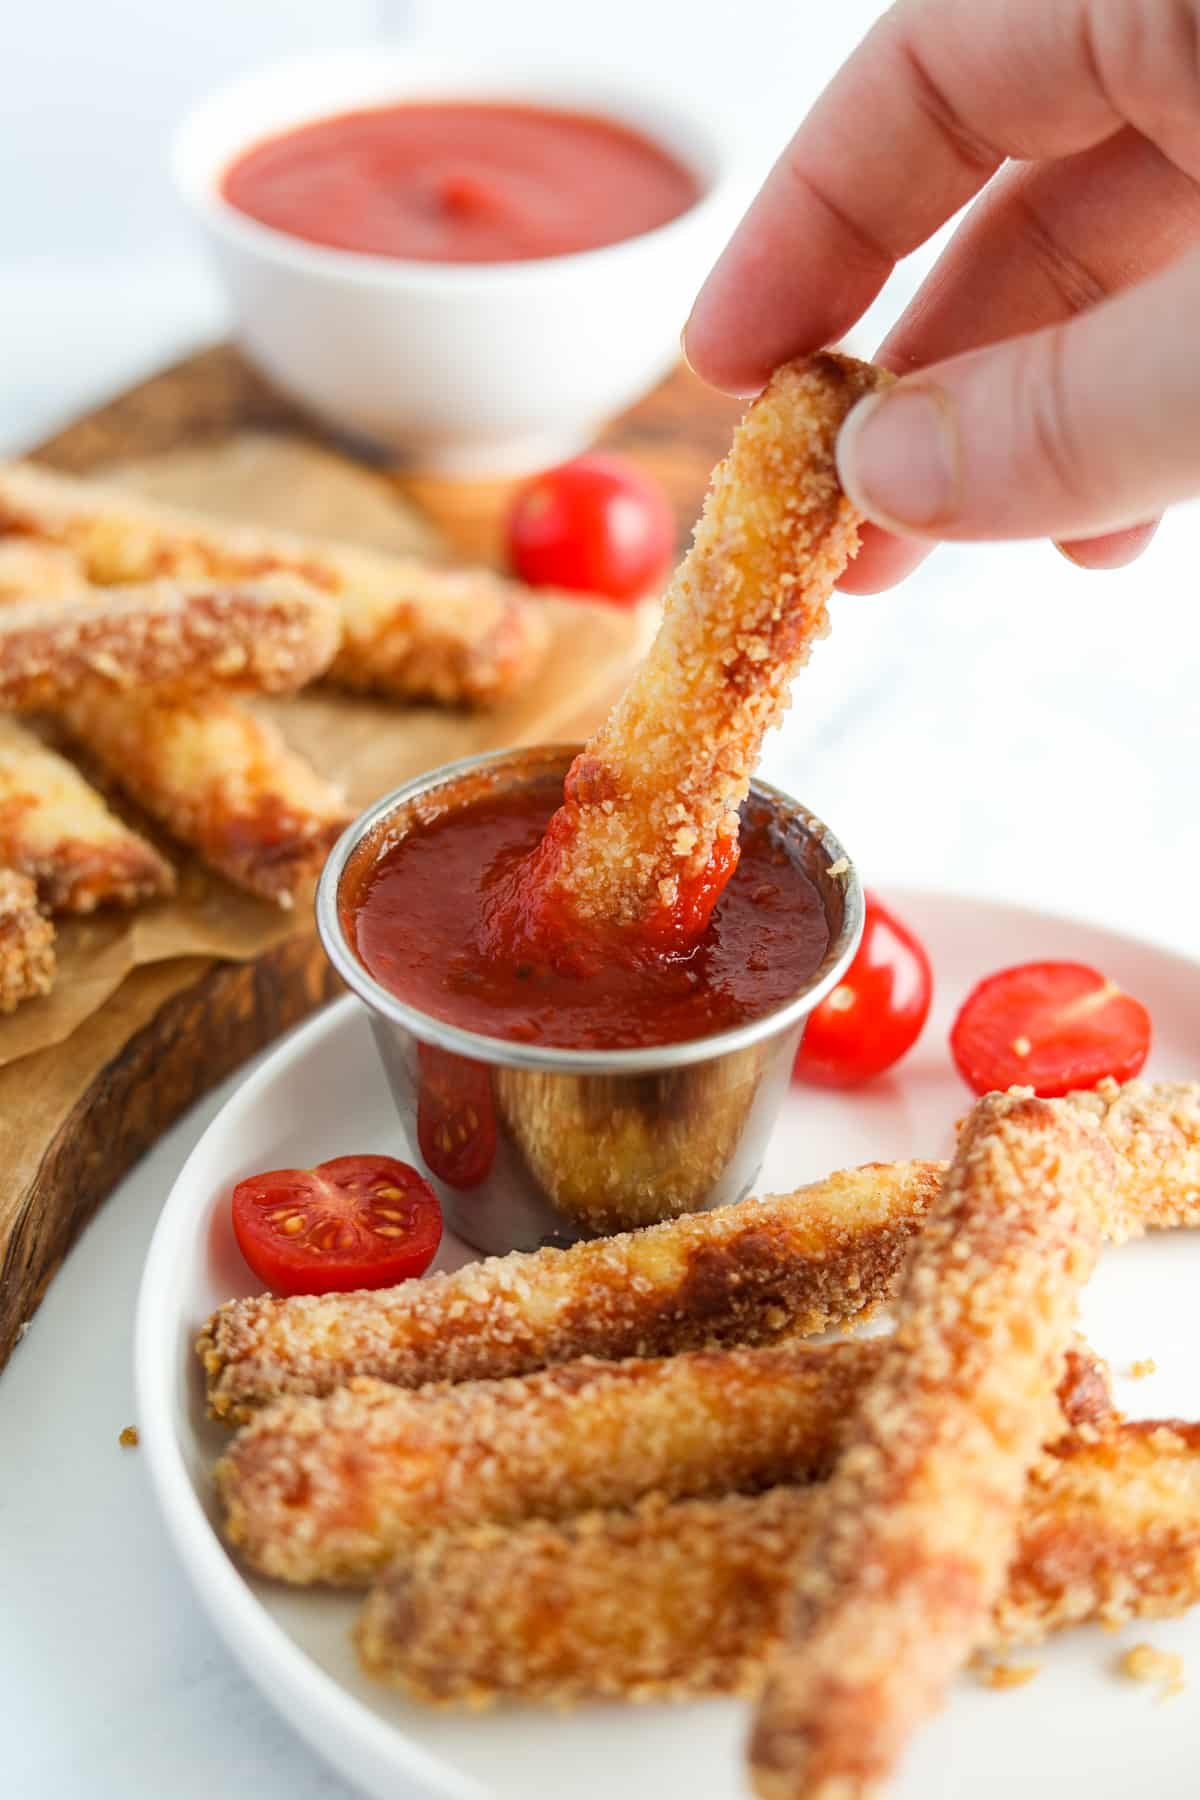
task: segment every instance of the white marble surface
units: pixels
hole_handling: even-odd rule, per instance
[[[766,772],[835,822],[872,883],[906,880],[1037,902],[1200,953],[1193,797],[1200,750],[1194,687],[1200,663],[1196,510],[1175,514],[1143,562],[1120,575],[1084,576],[1045,545],[942,551],[897,596],[838,601],[833,634],[798,685],[795,709],[768,752]],[[16,450],[83,406],[221,328],[221,305],[180,229],[161,178],[161,141],[171,115],[197,88],[263,53],[396,28],[411,12],[429,40],[486,42],[498,19],[507,43],[607,49],[633,24],[642,67],[673,67],[672,78],[748,92],[747,123],[771,144],[877,8],[862,0],[829,14],[777,0],[741,0],[737,41],[716,30],[715,8],[616,0],[569,21],[545,0],[425,5],[222,4],[194,10],[127,0],[119,14],[64,0],[6,23],[6,107],[0,121],[5,250],[0,265],[0,450]],[[117,1448],[117,1431],[131,1420],[130,1315],[141,1260],[164,1192],[217,1102],[214,1097],[180,1124],[120,1188],[70,1258],[0,1384],[0,1718],[5,1722],[5,1791],[22,1800],[203,1800],[252,1792],[260,1800],[329,1800],[345,1794],[236,1673],[184,1588],[150,1505],[137,1455]]]

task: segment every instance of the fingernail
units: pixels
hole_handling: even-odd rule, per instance
[[[1052,546],[1066,560],[1078,569],[1087,570],[1089,565],[1075,555],[1067,542],[1051,539]]]
[[[954,514],[958,485],[958,444],[952,405],[941,389],[904,385],[860,400],[843,425],[837,444],[837,462],[842,485],[855,504],[874,521],[894,529],[928,533]]]

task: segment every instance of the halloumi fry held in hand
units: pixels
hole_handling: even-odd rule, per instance
[[[289,1396],[264,1411],[238,1435],[215,1472],[229,1538],[252,1569],[292,1583],[364,1584],[417,1539],[439,1529],[484,1523],[511,1524],[633,1504],[652,1491],[671,1498],[752,1490],[827,1475],[849,1414],[878,1365],[885,1339],[869,1339],[817,1346],[799,1343],[679,1353],[674,1357],[607,1362],[585,1359],[517,1378],[408,1391],[362,1378],[324,1398]],[[1103,1420],[1113,1409],[1106,1371],[1089,1352],[1073,1352],[1058,1395],[1063,1416],[1056,1428]]]
[[[166,582],[10,603],[0,608],[0,709],[55,709],[81,691],[96,687],[120,693],[153,689],[160,700],[170,692],[192,693],[215,687],[275,693],[293,691],[321,674],[336,651],[340,634],[339,615],[327,599],[295,582],[278,579],[253,586],[196,586]]]
[[[86,913],[106,904],[133,905],[174,892],[175,872],[157,850],[118,819],[70,761],[49,749],[40,739],[12,720],[0,717],[0,862],[33,879],[41,902],[52,911]]]
[[[276,728],[227,698],[216,695],[160,701],[92,692],[78,696],[64,708],[63,719],[71,731],[139,804],[177,839],[195,849],[204,861],[240,887],[288,907],[318,873],[328,851],[350,816],[339,791],[286,746]]]
[[[896,1327],[818,1504],[812,1537],[798,1569],[791,1625],[772,1662],[750,1741],[753,1789],[766,1800],[854,1800],[881,1792],[914,1726],[940,1704],[949,1681],[979,1641],[1012,1559],[1025,1480],[1047,1434],[1080,1289],[1092,1271],[1112,1207],[1115,1156],[1101,1135],[1070,1108],[1024,1095],[990,1095],[977,1103],[966,1122],[953,1164],[902,1277],[895,1310]]]
[[[374,1376],[406,1386],[512,1375],[588,1354],[606,1358],[664,1354],[713,1342],[766,1342],[786,1331],[811,1334],[868,1314],[888,1298],[912,1238],[942,1185],[944,1164],[868,1164],[783,1196],[749,1201],[593,1243],[495,1259],[399,1289],[314,1299],[258,1296],[231,1302],[212,1317],[201,1340],[214,1413],[236,1419],[285,1392],[323,1394],[356,1375]],[[1110,1233],[1119,1240],[1156,1228],[1200,1223],[1200,1083],[1102,1085],[1095,1094],[1072,1095],[1065,1103],[1096,1124],[1115,1154],[1117,1179]]]
[[[53,986],[56,969],[53,926],[39,908],[35,889],[28,877],[9,868],[0,868],[0,1014],[10,1014],[24,1001],[47,994]]]
[[[493,1379],[593,1355],[608,1359],[665,1354],[718,1342],[767,1342],[790,1330],[814,1333],[865,1309],[886,1293],[939,1183],[935,1165],[908,1164],[843,1172],[792,1195],[755,1200],[604,1239],[496,1258],[386,1290],[284,1299],[263,1295],[229,1302],[209,1320],[197,1346],[209,1378],[209,1404],[215,1415],[236,1420],[283,1393],[326,1393],[356,1375],[372,1376],[410,1388],[445,1380]]]
[[[558,1523],[538,1521],[513,1529],[492,1525],[439,1533],[412,1548],[381,1581],[367,1602],[357,1636],[367,1671],[433,1704],[480,1706],[505,1698],[567,1704],[596,1698],[687,1699],[713,1694],[757,1694],[768,1661],[789,1628],[792,1577],[811,1539],[820,1488],[779,1487],[758,1495],[668,1502],[653,1496],[628,1512],[595,1512]],[[1125,1423],[1065,1439],[1039,1461],[1023,1497],[1014,1558],[983,1634],[990,1645],[1037,1643],[1052,1631],[1097,1619],[1112,1627],[1134,1618],[1168,1617],[1200,1602],[1200,1425]]]
[[[738,815],[764,736],[787,706],[788,685],[828,626],[826,602],[858,544],[860,517],[839,486],[834,454],[838,429],[855,402],[890,377],[848,357],[824,353],[781,367],[735,432],[731,450],[717,469],[690,548],[666,592],[664,619],[656,640],[609,717],[570,768],[563,803],[535,856],[516,872],[507,905],[524,920],[568,918],[621,927],[670,943],[687,942],[701,931],[737,856]]]
[[[0,531],[65,547],[78,557],[89,581],[103,585],[155,580],[240,582],[289,573],[332,598],[341,614],[342,642],[329,677],[352,688],[451,704],[488,705],[501,701],[537,671],[549,636],[540,602],[516,584],[483,569],[456,570],[316,538],[254,530],[141,501],[121,491],[55,474],[27,463],[0,464]]]

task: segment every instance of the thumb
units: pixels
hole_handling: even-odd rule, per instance
[[[1051,329],[1019,337],[932,366],[857,404],[842,429],[837,449],[840,478],[849,496],[872,521],[901,534],[950,539],[1095,536],[1146,520],[1171,502],[1200,493],[1200,358],[1195,349],[1195,323],[1200,317],[1200,256],[1192,256],[1155,278]]]

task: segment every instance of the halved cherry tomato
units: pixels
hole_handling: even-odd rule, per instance
[[[848,1087],[860,1084],[890,1068],[914,1045],[924,1026],[932,1003],[932,974],[928,956],[918,939],[874,894],[867,892],[864,940],[841,982],[814,1011],[807,1024],[794,1067],[797,1079],[825,1086]]]
[[[626,604],[653,589],[667,573],[675,544],[675,519],[666,494],[656,481],[618,456],[594,452],[542,473],[516,492],[508,518],[508,553],[514,572],[529,584],[581,591]]]
[[[436,1254],[443,1230],[439,1203],[429,1183],[409,1164],[381,1155],[348,1155],[305,1169],[284,1169],[249,1177],[235,1186],[232,1202],[233,1227],[243,1256],[258,1278],[277,1294],[316,1294],[389,1286],[424,1272]]]
[[[430,1171],[449,1186],[463,1191],[477,1186],[489,1173],[495,1156],[497,1132],[489,1069],[465,1057],[431,1046],[419,1046],[418,1141],[420,1153]]]
[[[1093,1088],[1106,1075],[1123,1082],[1137,1074],[1147,1058],[1152,1027],[1146,1008],[1094,968],[1080,963],[1045,961],[1013,966],[985,978],[968,995],[953,1024],[949,1041],[959,1072],[978,1095],[1017,1085],[1031,1087],[1040,1097],[1055,1098],[1077,1089]]]

